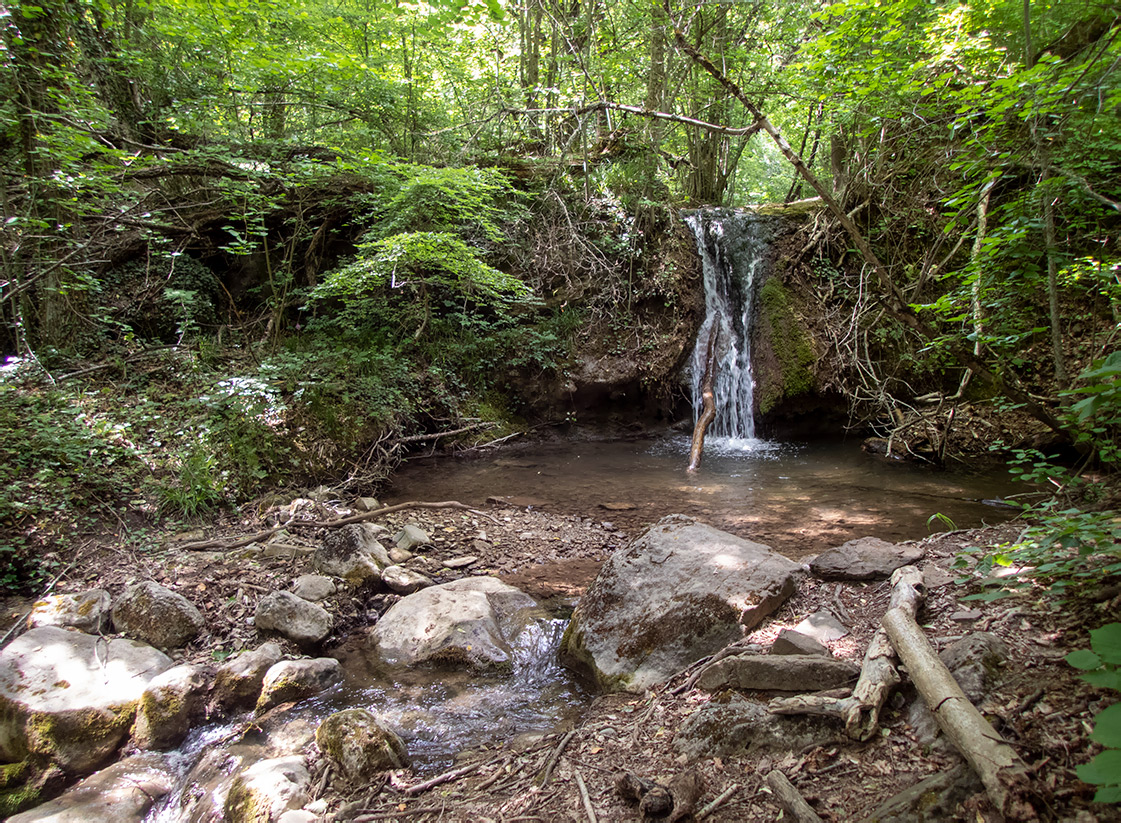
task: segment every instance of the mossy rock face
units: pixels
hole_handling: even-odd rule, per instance
[[[214,672],[212,668],[200,665],[185,665],[172,668],[153,679],[141,698],[132,737],[135,745],[142,749],[167,750],[179,745],[186,737],[193,723],[203,715],[210,686],[213,682]]]
[[[322,722],[316,732],[316,744],[343,780],[355,785],[367,782],[379,772],[408,766],[409,760],[405,745],[399,736],[390,729],[382,725],[372,713],[364,709],[349,709],[331,715]]]
[[[6,820],[20,812],[37,806],[46,798],[60,791],[66,780],[65,774],[56,766],[40,767],[27,760],[14,763],[0,765],[0,819]]]
[[[342,670],[338,660],[331,658],[318,658],[282,661],[270,667],[265,676],[255,710],[258,715],[282,703],[302,700],[318,694],[342,680]]]
[[[784,402],[816,392],[817,384],[814,367],[818,359],[811,340],[794,310],[790,295],[778,277],[772,277],[765,282],[758,292],[756,321],[760,344],[756,350],[757,407],[760,414],[765,415],[774,411]]]

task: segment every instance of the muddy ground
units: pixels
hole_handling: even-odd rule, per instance
[[[729,756],[690,763],[681,761],[670,743],[682,720],[715,696],[682,687],[689,673],[685,672],[648,694],[600,695],[574,724],[549,734],[523,736],[503,747],[461,753],[457,765],[477,768],[413,795],[408,789],[435,776],[402,770],[345,795],[329,781],[319,781],[321,795],[338,819],[424,821],[534,821],[641,820],[636,807],[620,796],[615,783],[623,772],[666,783],[692,769],[702,789],[693,816],[715,821],[772,821],[782,812],[763,779],[774,768],[784,773],[824,821],[862,820],[887,799],[919,781],[963,762],[948,743],[921,746],[907,720],[909,704],[918,698],[906,681],[887,705],[881,734],[866,744],[847,741],[840,728],[831,743],[784,755]],[[919,619],[937,649],[970,631],[987,630],[1001,636],[1011,652],[998,686],[983,700],[982,711],[1032,769],[1030,796],[1042,820],[1121,821],[1121,810],[1092,804],[1093,789],[1078,780],[1073,769],[1098,751],[1088,738],[1094,715],[1117,697],[1084,684],[1062,658],[1070,651],[1089,646],[1088,631],[1121,615],[1121,597],[1107,591],[1066,603],[1037,592],[990,603],[962,602],[971,589],[954,581],[962,575],[950,567],[958,552],[1014,538],[1023,524],[1009,525],[941,534],[924,540],[928,597]],[[308,523],[350,512],[350,500],[320,502],[261,506],[199,532],[153,538],[140,531],[80,540],[53,559],[61,573],[53,591],[66,592],[101,586],[116,594],[129,582],[149,578],[189,596],[205,614],[209,632],[176,655],[185,661],[208,661],[261,642],[250,620],[261,594],[288,587],[297,575],[310,571],[307,554],[323,532]],[[438,583],[471,574],[494,574],[561,610],[571,607],[606,558],[644,528],[629,518],[624,530],[603,511],[561,516],[496,499],[483,509],[414,509],[387,515],[378,521],[392,529],[406,522],[418,523],[435,538],[420,562]],[[859,662],[885,610],[890,584],[841,584],[806,577],[795,596],[748,638],[763,645],[819,608],[831,609],[852,628],[851,634],[830,644],[833,655]],[[326,653],[369,624],[395,597],[382,591],[349,591],[332,600],[337,629],[326,645]],[[269,544],[256,543],[237,549],[183,550],[186,541],[232,539],[290,519],[292,525]],[[983,793],[975,794],[946,819],[980,821],[1000,820]],[[27,601],[3,601],[4,632],[24,613]],[[472,565],[454,572],[441,566],[446,559],[476,556]],[[981,613],[963,621],[960,612],[975,609]],[[324,769],[310,751],[317,778]]]

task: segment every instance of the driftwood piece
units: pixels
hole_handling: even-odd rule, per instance
[[[262,541],[283,530],[295,527],[336,528],[368,520],[398,511],[415,508],[450,508],[461,509],[492,520],[495,518],[456,501],[434,502],[418,502],[414,501],[384,507],[371,511],[332,520],[301,520],[291,519],[282,524],[235,541],[211,540],[181,544],[178,548],[182,550],[231,550]]]
[[[1037,815],[1024,797],[1027,781],[1027,767],[1014,750],[991,726],[969,700],[928,641],[912,615],[901,609],[890,609],[884,618],[883,624],[912,681],[942,730],[979,776],[990,798],[999,811],[1007,817],[1016,820],[1036,819]]]
[[[766,784],[771,788],[784,811],[788,814],[798,823],[823,823],[822,819],[816,814],[798,791],[782,772],[776,769],[771,771],[765,779]]]
[[[856,740],[869,740],[878,730],[879,714],[891,691],[901,681],[895,665],[895,650],[882,626],[874,635],[867,648],[858,682],[847,697],[818,694],[775,699],[770,702],[769,709],[774,714],[813,714],[837,717],[844,721],[846,733]],[[891,579],[893,585],[889,609],[896,609],[915,617],[925,594],[921,572],[916,566],[904,566],[894,572]]]
[[[702,382],[702,410],[694,428],[687,471],[691,473],[697,471],[701,463],[706,431],[716,415],[714,386],[716,366],[716,349],[718,341],[720,316],[714,318],[706,350],[705,370]]]

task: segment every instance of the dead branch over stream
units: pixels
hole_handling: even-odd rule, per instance
[[[701,462],[706,432],[716,415],[714,390],[716,350],[718,344],[720,315],[716,314],[706,349],[706,362],[702,385],[702,410],[694,429],[690,453],[690,459],[687,469],[689,473],[696,472]]]

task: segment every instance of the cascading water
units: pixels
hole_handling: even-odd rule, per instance
[[[718,335],[715,352],[714,394],[716,416],[710,428],[710,436],[727,439],[727,446],[750,449],[756,444],[754,418],[754,382],[751,365],[751,327],[757,278],[765,260],[765,252],[771,236],[769,221],[753,214],[720,209],[694,212],[687,220],[695,235],[703,269],[706,317],[698,334],[691,362],[692,397],[695,423],[701,412],[703,383],[710,337],[714,333]]]

